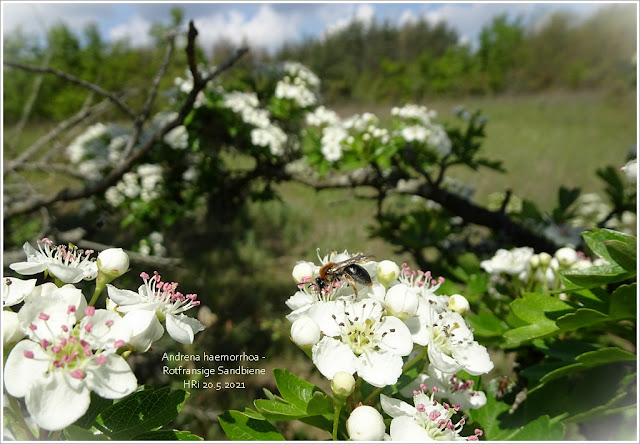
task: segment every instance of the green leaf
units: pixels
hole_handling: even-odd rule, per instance
[[[492,337],[500,337],[508,329],[504,322],[492,313],[487,311],[482,311],[475,315],[468,315],[466,319],[473,331],[475,337],[491,338]]]
[[[113,400],[109,400],[99,397],[95,392],[91,392],[90,397],[91,401],[88,409],[82,417],[73,424],[81,428],[88,429],[92,426],[94,422],[96,417],[104,410],[109,406],[113,405]]]
[[[619,287],[612,293],[610,301],[609,311],[609,315],[616,320],[623,319],[635,319],[636,317],[637,296],[636,289],[636,283],[627,285],[623,285]]]
[[[626,361],[636,361],[636,355],[616,347],[609,347],[584,353],[575,358],[579,362],[589,367],[592,367],[613,362]]]
[[[229,439],[239,441],[247,441],[251,440],[262,441],[285,440],[284,438],[271,423],[265,420],[258,420],[250,417],[238,411],[230,410],[218,416],[219,422],[223,430]]]
[[[196,440],[201,441],[204,439],[188,431],[170,430],[160,430],[158,431],[150,431],[136,436],[135,440],[167,441],[180,440]]]
[[[183,390],[171,390],[169,386],[156,390],[148,388],[135,392],[109,407],[97,416],[96,422],[104,433],[117,440],[129,440],[144,432],[160,428],[173,420],[181,410],[190,393]]]
[[[604,242],[605,248],[614,262],[619,265],[627,271],[636,271],[637,246],[635,242],[624,242],[617,240],[609,240]]]
[[[495,392],[491,393],[488,389],[487,394],[487,402],[482,408],[471,410],[469,414],[472,420],[480,425],[487,440],[499,440],[505,432],[501,427],[502,423],[501,419],[503,416],[510,408],[508,404],[495,398]]]
[[[110,438],[106,435],[102,434],[95,434],[91,431],[85,428],[80,427],[75,425],[70,425],[64,429],[63,433],[66,439],[72,441],[86,441],[103,440],[107,440]]]
[[[554,320],[548,316],[557,317],[572,308],[571,306],[557,298],[540,293],[525,293],[522,298],[514,300],[510,305],[512,311],[519,319],[530,324],[510,330],[504,333],[505,342],[504,346],[509,348],[521,345],[522,343],[553,334],[559,330],[559,328]]]
[[[633,276],[636,272],[628,272],[619,265],[610,263],[605,265],[591,267],[582,269],[570,269],[560,271],[561,276],[571,282],[585,288],[590,288],[606,284],[620,282]]]
[[[588,246],[595,254],[611,263],[615,263],[616,262],[611,256],[604,242],[615,240],[628,245],[631,244],[636,245],[636,237],[623,233],[608,229],[598,228],[594,228],[591,230],[583,233],[583,237]]]
[[[559,328],[566,331],[573,331],[577,329],[594,325],[611,320],[611,318],[605,314],[592,309],[585,308],[581,308],[572,313],[566,314],[557,319],[556,323]]]
[[[294,405],[274,400],[258,399],[254,401],[255,408],[268,420],[291,420],[309,416],[306,411]]]
[[[555,422],[551,421],[548,415],[543,415],[530,422],[526,425],[520,428],[515,432],[511,434],[505,439],[517,441],[558,441],[563,439],[565,431],[564,426],[561,422]]]
[[[330,398],[318,387],[310,383],[283,369],[274,369],[273,371],[278,389],[283,399],[302,410],[307,412],[307,407],[317,391],[326,397],[332,402]],[[318,398],[315,398],[317,403]]]

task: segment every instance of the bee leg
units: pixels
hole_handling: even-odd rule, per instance
[[[357,291],[356,283],[352,277],[350,275],[346,274],[345,275],[345,280],[347,280],[348,281],[350,286],[353,288],[356,299],[358,295],[358,289]]]

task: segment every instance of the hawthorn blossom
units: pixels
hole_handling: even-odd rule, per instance
[[[40,273],[46,270],[61,281],[65,283],[76,283],[84,279],[89,280],[95,279],[98,273],[98,269],[94,258],[89,257],[94,250],[88,250],[84,251],[71,244],[68,247],[63,245],[55,247],[49,238],[45,238],[37,242],[38,249],[37,251],[27,242],[22,246],[27,256],[27,261],[14,263],[10,265],[11,269],[23,275],[31,275]]]
[[[73,423],[85,413],[89,407],[91,391],[106,399],[119,399],[133,392],[137,386],[137,380],[125,360],[115,352],[118,348],[124,346],[129,339],[130,329],[118,314],[105,310],[88,307],[80,290],[69,284],[54,291],[29,300],[18,314],[18,320],[28,338],[21,341],[10,351],[4,370],[4,381],[7,392],[14,397],[24,397],[27,409],[34,421],[41,427],[48,430],[60,430]]]
[[[153,277],[143,272],[141,276],[144,282],[138,289],[137,293],[132,291],[119,289],[109,284],[107,286],[109,298],[118,305],[117,310],[126,315],[138,311],[154,312],[156,316],[138,314],[129,316],[142,324],[138,324],[138,330],[144,332],[144,338],[139,338],[139,341],[147,346],[157,337],[158,330],[156,322],[166,320],[166,329],[170,336],[178,342],[186,344],[193,343],[194,335],[204,329],[204,325],[197,320],[187,316],[184,312],[199,305],[196,294],[190,294],[184,295],[176,289],[179,283],[173,282],[163,282],[160,275],[155,271]]]
[[[491,274],[505,273],[511,275],[517,275],[520,279],[525,280],[528,276],[530,269],[530,258],[534,253],[533,248],[527,247],[521,247],[509,250],[503,249],[499,249],[491,259],[482,261],[480,265],[486,271]]]
[[[435,401],[433,392],[429,397],[426,393],[427,387],[422,385],[420,390],[413,391],[413,406],[403,401],[392,398],[382,394],[380,396],[381,406],[384,412],[393,418],[391,422],[389,435],[392,441],[410,441],[414,442],[437,441],[450,441],[477,440],[482,434],[482,430],[476,429],[475,434],[468,437],[459,436],[466,421],[465,416],[454,424],[451,418],[459,411],[459,406],[450,406],[446,403],[442,404]]]
[[[410,388],[415,386],[426,387],[431,387],[436,400],[446,399],[454,405],[458,405],[461,410],[476,409],[483,407],[487,401],[486,394],[481,391],[473,390],[474,380],[469,380],[465,381],[458,378],[456,374],[449,374],[441,372],[434,365],[429,365],[426,373],[422,373],[411,383],[399,391],[404,396],[408,398],[417,393]]]
[[[403,357],[408,355],[413,349],[413,342],[409,330],[400,319],[393,316],[382,316],[383,308],[380,302],[371,298],[351,303],[343,302],[343,310],[331,313],[329,325],[318,323],[325,335],[312,349],[312,360],[322,375],[331,380],[337,372],[356,373],[371,385],[378,387],[395,384],[402,373]],[[323,316],[321,320],[326,320],[329,316]]]
[[[352,411],[346,423],[347,430],[350,440],[357,441],[381,441],[385,436],[385,431],[386,427],[382,415],[373,407],[364,405],[360,405]]]
[[[36,279],[24,280],[11,277],[2,277],[2,302],[3,308],[19,304],[25,300],[33,291],[36,285]]]

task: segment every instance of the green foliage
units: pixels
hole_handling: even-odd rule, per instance
[[[62,432],[68,440],[201,440],[203,439],[187,431],[172,430],[166,428],[176,417],[184,405],[190,393],[183,390],[173,390],[169,387],[154,389],[141,385],[135,392],[117,402],[103,399],[91,392],[91,403],[85,415]]]

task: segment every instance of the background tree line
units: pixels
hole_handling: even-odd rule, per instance
[[[460,97],[470,95],[543,92],[552,89],[581,90],[585,89],[626,90],[635,85],[636,23],[633,6],[628,4],[604,5],[588,19],[581,21],[571,13],[558,11],[534,27],[524,25],[521,17],[512,19],[504,15],[496,17],[480,32],[477,49],[461,43],[456,31],[443,21],[435,25],[423,20],[396,26],[389,23],[365,23],[354,21],[341,30],[322,37],[308,38],[300,43],[286,44],[272,55],[260,48],[253,48],[238,68],[248,74],[256,63],[289,59],[298,61],[309,67],[323,79],[321,94],[329,104],[355,100],[362,103],[424,100],[431,97]],[[174,9],[170,25],[155,24],[150,32],[156,45],[145,48],[132,47],[126,40],[107,42],[102,39],[95,24],[89,24],[79,36],[63,24],[50,28],[46,41],[40,41],[20,31],[4,37],[5,60],[53,67],[99,83],[109,90],[117,90],[121,84],[136,85],[145,88],[162,53],[157,47],[164,34],[182,22],[182,10]],[[47,76],[37,85],[39,99],[29,112],[35,120],[59,119],[77,109],[87,98],[84,89],[53,76]],[[4,75],[4,100],[5,122],[17,121],[23,112],[26,94],[34,88],[32,74],[16,70]],[[220,40],[213,44],[213,63],[225,59],[235,46],[230,41]],[[178,76],[184,74],[182,54],[172,62],[169,73]],[[232,81],[237,82],[249,76],[236,75]]]

